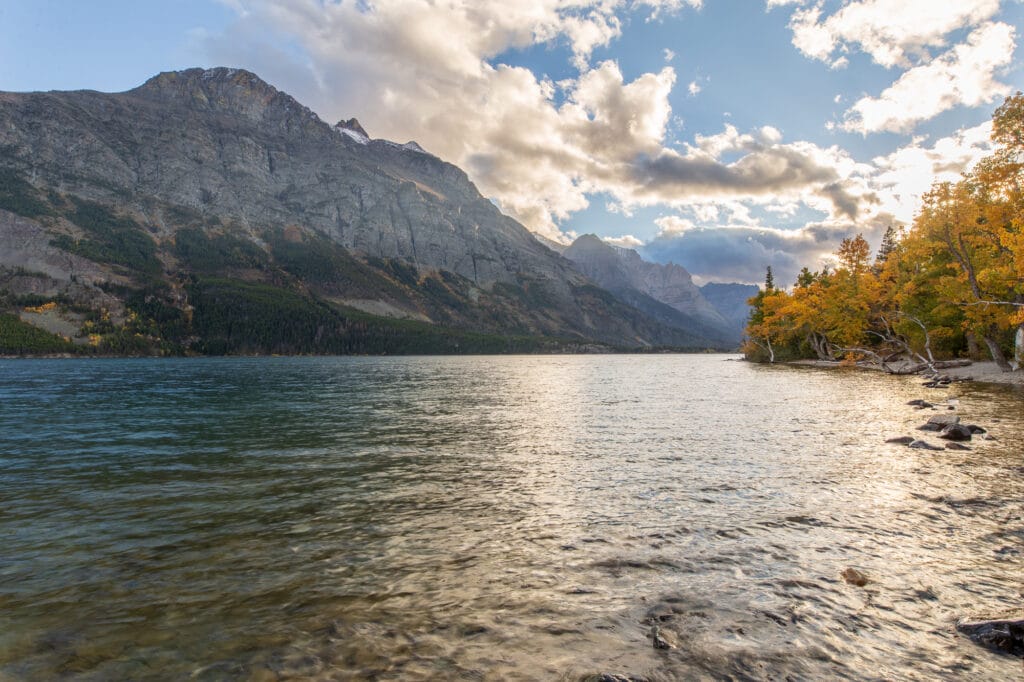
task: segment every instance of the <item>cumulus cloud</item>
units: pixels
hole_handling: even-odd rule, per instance
[[[879,210],[894,216],[895,220],[903,224],[909,224],[920,204],[921,196],[928,191],[934,182],[957,181],[964,172],[970,170],[982,158],[994,152],[994,146],[990,140],[991,122],[986,122],[977,126],[960,130],[949,136],[938,139],[928,147],[923,139],[915,139],[911,143],[886,155],[876,157],[873,162],[877,169],[870,182],[882,199]]]
[[[656,155],[639,157],[631,172],[635,174],[633,186],[620,188],[619,197],[639,205],[665,204],[678,205],[716,201],[721,202],[743,200],[764,204],[799,201],[830,215],[856,219],[866,206],[877,201],[864,179],[871,170],[870,166],[858,163],[838,147],[823,148],[808,142],[783,143],[781,133],[769,125],[748,133],[740,133],[733,125],[726,125],[722,133],[711,136],[696,135],[694,145],[686,145],[684,152],[663,148]],[[727,162],[723,159],[738,156],[735,161]]]
[[[820,3],[810,8],[796,10],[792,18],[793,44],[806,55],[827,62],[836,50],[858,48],[871,56],[875,62],[886,67],[909,67],[916,61],[929,56],[927,48],[944,46],[948,34],[964,27],[976,26],[998,13],[1000,0],[958,0],[954,2],[938,2],[930,0],[855,0],[846,4],[831,16],[825,17]],[[785,4],[777,0],[769,3],[769,7]]]
[[[644,242],[633,235],[627,234],[620,237],[605,237],[601,239],[610,245],[628,249],[635,249],[643,246]]]
[[[932,141],[918,138],[886,155],[875,157],[870,167],[861,167],[858,177],[872,197],[855,221],[841,215],[787,229],[772,227],[753,217],[749,208],[750,201],[696,204],[686,207],[687,215],[670,215],[655,220],[658,235],[641,249],[644,255],[659,262],[677,262],[703,280],[757,283],[763,279],[765,266],[771,265],[780,283],[789,285],[803,266],[815,269],[830,261],[840,240],[861,233],[877,248],[886,226],[910,224],[920,204],[920,197],[936,182],[957,180],[980,160],[995,151],[990,139],[991,123],[987,122]],[[792,218],[809,206],[803,202],[787,203],[775,199],[761,206],[767,220]]]
[[[1010,63],[1015,44],[1014,28],[1004,23],[986,23],[971,33],[965,43],[958,45],[929,63],[907,70],[896,82],[877,97],[863,97],[850,108],[842,127],[849,131],[865,134],[878,131],[909,132],[918,123],[959,105],[971,107],[990,103],[998,97],[1008,95],[1012,89],[996,80],[997,71]]]
[[[1001,0],[959,0],[955,2],[936,2],[932,0],[851,0],[829,15],[821,1],[812,5],[769,0],[768,8],[786,4],[798,4],[791,17],[792,43],[806,56],[828,63],[831,69],[844,68],[850,64],[849,53],[859,50],[883,67],[903,70],[902,75],[878,96],[864,95],[846,112],[841,128],[863,134],[885,131],[903,133],[912,131],[916,125],[956,106],[973,107],[988,103],[1009,92],[1009,87],[997,80],[1000,71],[1010,63],[1015,45],[1013,27],[992,19],[999,13]],[[967,37],[952,45],[949,40],[965,33]]]

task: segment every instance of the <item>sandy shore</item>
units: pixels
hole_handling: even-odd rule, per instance
[[[1024,386],[1024,369],[1011,372],[1003,372],[993,361],[984,361],[982,362],[975,362],[968,366],[962,367],[945,368],[940,370],[941,374],[954,378],[969,379],[980,382]],[[817,360],[799,360],[787,364],[789,364],[830,368],[839,367],[841,363]],[[859,368],[881,371],[878,366],[862,364]]]

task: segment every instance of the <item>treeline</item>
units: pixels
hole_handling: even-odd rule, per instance
[[[74,353],[78,351],[73,343],[68,340],[24,322],[14,315],[7,313],[0,313],[0,355],[27,355]]]
[[[744,350],[748,359],[765,362],[803,358],[873,360],[882,364],[909,358],[925,364],[954,357],[992,358],[1005,372],[1020,366],[1024,349],[1024,95],[1016,93],[994,113],[992,138],[999,148],[956,183],[936,183],[924,197],[917,216],[908,230],[889,228],[874,259],[862,235],[844,240],[836,253],[837,266],[812,273],[805,267],[790,290],[775,286],[770,268],[764,290],[750,300],[752,307]]]

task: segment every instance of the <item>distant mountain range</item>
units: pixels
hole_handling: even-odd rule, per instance
[[[0,352],[70,350],[121,353],[180,352],[221,353],[486,352],[585,349],[591,347],[731,348],[738,339],[729,313],[711,305],[681,267],[646,264],[632,251],[618,251],[594,238],[582,238],[560,256],[481,196],[462,170],[427,153],[418,144],[373,140],[355,119],[329,126],[304,106],[245,70],[218,69],[162,73],[131,92],[112,94],[94,92],[0,93],[0,313]]]

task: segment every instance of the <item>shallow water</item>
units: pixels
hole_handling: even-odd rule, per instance
[[[1024,400],[1020,391],[962,384],[946,390],[922,389],[919,379],[853,371],[754,366],[717,355],[0,361],[0,679],[84,679],[580,679],[602,672],[673,679],[1019,679],[1022,661],[989,653],[954,632],[957,618],[1000,615],[1024,607]],[[909,434],[931,414],[903,405],[913,397],[938,401],[955,394],[963,419],[989,427],[996,440],[971,442],[971,452],[929,452],[882,444],[888,436]],[[849,566],[865,572],[872,582],[855,588],[839,576]],[[653,624],[677,647],[663,651],[651,645]]]

